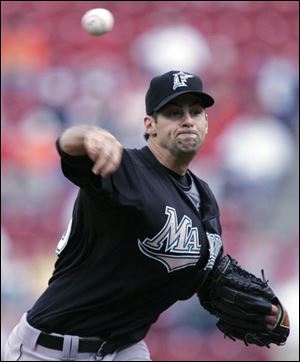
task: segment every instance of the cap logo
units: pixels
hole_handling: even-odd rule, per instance
[[[182,71],[177,72],[179,73],[174,73],[173,75],[174,79],[173,86],[173,90],[174,90],[179,87],[187,87],[187,85],[186,83],[189,78],[193,78],[194,76],[190,74],[186,73]]]

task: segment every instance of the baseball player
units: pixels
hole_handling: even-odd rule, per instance
[[[56,142],[63,174],[79,188],[70,222],[56,249],[58,258],[47,288],[30,310],[25,313],[9,337],[6,348],[5,360],[57,361],[66,360],[151,361],[150,354],[143,339],[160,314],[177,301],[189,298],[198,292],[204,278],[223,251],[218,205],[208,185],[187,168],[204,141],[208,131],[206,108],[214,104],[213,97],[203,92],[201,79],[196,75],[181,71],[171,71],[152,79],[146,96],[145,137],[148,145],[140,149],[124,149],[115,137],[105,130],[94,126],[76,126],[65,130]],[[265,323],[271,328],[276,322],[279,308],[272,305],[272,310],[265,313]]]

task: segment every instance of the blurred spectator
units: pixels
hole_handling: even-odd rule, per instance
[[[285,124],[293,136],[295,135],[297,120],[295,116],[298,108],[299,90],[299,86],[297,78],[297,71],[290,61],[284,58],[273,57],[273,58],[267,60],[263,65],[258,75],[257,88],[257,98],[264,108],[265,111],[270,114],[275,116],[280,121]]]
[[[242,185],[264,185],[268,184],[268,189],[272,189],[272,182],[276,182],[281,176],[285,174],[291,165],[294,152],[294,142],[287,130],[275,117],[265,116],[257,117],[259,116],[251,117],[251,115],[241,115],[238,119],[233,120],[233,124],[226,129],[220,137],[218,141],[218,147],[222,161],[224,171],[232,175],[233,181]]]
[[[152,75],[161,74],[171,69],[176,70],[183,69],[190,72],[194,72],[201,71],[208,63],[211,59],[209,47],[207,42],[200,32],[196,29],[188,25],[181,24],[162,27],[158,26],[154,28],[144,32],[138,37],[134,41],[132,45],[132,58],[141,66],[145,68]]]

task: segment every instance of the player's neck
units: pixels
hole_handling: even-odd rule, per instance
[[[179,175],[183,176],[186,172],[191,161],[193,157],[193,155],[187,154],[183,154],[178,157],[178,155],[174,155],[170,150],[160,147],[155,143],[148,141],[148,146],[151,151],[156,158],[161,164]]]

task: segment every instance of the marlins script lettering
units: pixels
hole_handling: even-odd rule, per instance
[[[192,221],[188,216],[184,215],[180,223],[178,224],[177,214],[174,208],[166,206],[165,213],[168,217],[166,222],[160,232],[150,239],[148,238],[142,241],[138,239],[138,246],[143,253],[149,257],[157,260],[165,266],[169,272],[186,267],[190,265],[195,265],[199,259],[201,247],[199,241],[198,229],[192,226]]]

